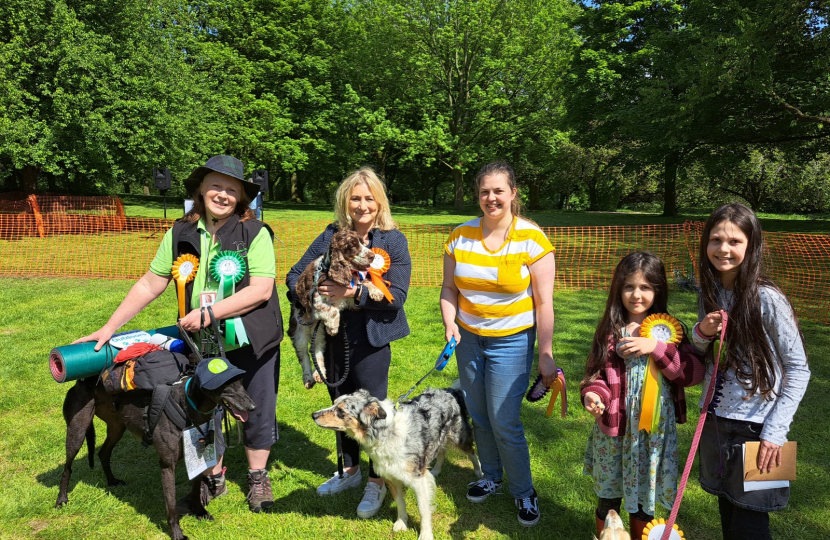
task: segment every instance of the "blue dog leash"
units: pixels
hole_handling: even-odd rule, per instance
[[[396,409],[400,402],[404,400],[435,370],[442,371],[447,364],[455,349],[456,345],[456,341],[454,337],[452,337],[439,356],[435,364],[414,386],[410,388],[408,392],[398,398],[394,404]]]

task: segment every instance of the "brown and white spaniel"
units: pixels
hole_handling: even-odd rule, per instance
[[[325,349],[325,335],[320,326],[324,326],[326,334],[333,336],[338,333],[340,321],[340,310],[355,308],[354,298],[340,298],[335,301],[319,292],[318,287],[324,281],[331,280],[345,287],[360,279],[357,272],[367,271],[375,255],[371,250],[362,243],[359,234],[352,230],[343,230],[337,232],[332,238],[327,254],[317,258],[304,269],[296,283],[295,291],[300,307],[292,305],[288,332],[302,368],[304,386],[309,389],[317,382],[323,381],[313,369],[310,362],[309,348],[313,329],[318,328],[315,343],[314,357],[320,372],[325,376],[323,353]],[[372,300],[380,300],[384,297],[382,291],[372,284],[369,279],[361,283]],[[322,321],[322,325],[318,326],[316,321]]]

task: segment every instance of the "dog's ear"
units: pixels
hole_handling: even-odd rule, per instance
[[[351,264],[346,260],[341,251],[337,250],[332,250],[330,267],[328,273],[328,278],[343,286],[348,287],[351,281]]]
[[[379,419],[386,419],[387,415],[386,411],[382,408],[379,402],[374,400],[366,405],[363,410],[364,414],[365,414],[371,417],[375,417]]]

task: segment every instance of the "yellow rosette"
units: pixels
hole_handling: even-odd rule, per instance
[[[652,356],[649,356],[645,378],[642,391],[640,419],[638,429],[645,429],[649,434],[657,430],[660,416],[660,396],[662,391],[663,379]],[[667,314],[652,314],[643,321],[640,328],[640,336],[665,343],[678,344],[682,340],[683,330],[678,320]]]
[[[634,540],[661,540],[665,535],[666,523],[665,519],[659,518],[661,519],[655,519],[648,523],[643,530],[642,538]],[[668,540],[685,540],[685,536],[682,530],[681,531],[675,523],[668,535]]]
[[[369,274],[372,282],[377,288],[381,290],[387,300],[391,303],[394,299],[387,286],[392,284],[388,281],[384,280],[382,276],[389,268],[391,264],[391,260],[389,254],[381,248],[373,248],[370,250],[376,254],[370,265]]]
[[[199,265],[199,259],[195,256],[191,254],[183,254],[177,258],[173,265],[171,270],[172,276],[176,283],[179,308],[179,318],[185,317],[185,285],[195,279]]]

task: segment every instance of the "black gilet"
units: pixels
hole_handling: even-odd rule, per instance
[[[254,354],[258,357],[279,344],[283,337],[283,324],[275,285],[269,300],[259,305],[241,316],[246,331],[252,346]],[[251,244],[263,227],[267,229],[273,241],[273,231],[264,223],[254,220],[241,222],[238,215],[234,215],[216,233],[222,250],[238,251],[245,261],[245,273],[241,281],[235,285],[235,293],[250,284],[250,278],[247,251]],[[173,226],[172,238],[173,258],[174,262],[181,254],[191,254],[200,259],[200,265],[205,264],[200,255],[201,244],[196,222],[188,223],[178,219]],[[185,286],[185,305],[186,313],[191,312],[191,299],[193,291],[193,281]]]

